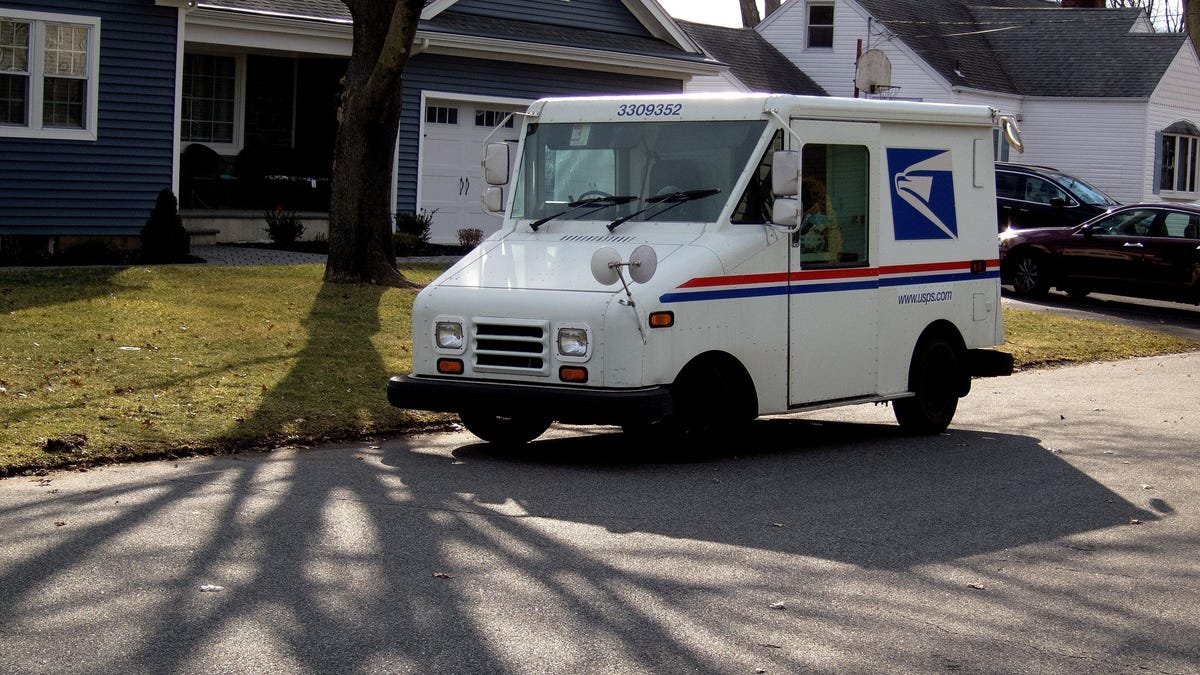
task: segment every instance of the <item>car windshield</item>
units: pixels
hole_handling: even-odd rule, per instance
[[[1059,174],[1054,177],[1078,199],[1084,203],[1099,206],[1112,206],[1118,203],[1097,188],[1076,177]]]
[[[560,213],[560,219],[585,218],[591,220],[641,222],[715,222],[727,202],[768,125],[765,120],[732,121],[660,121],[592,123],[532,123],[528,124],[511,217],[542,220]],[[563,213],[584,201],[607,196],[573,212]],[[692,195],[685,200],[670,195]]]

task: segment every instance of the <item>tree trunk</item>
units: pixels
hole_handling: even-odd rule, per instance
[[[764,18],[768,17],[776,10],[781,6],[781,0],[766,0],[765,4],[764,13]]]
[[[761,20],[757,6],[756,0],[740,0],[740,5],[743,27],[749,28],[758,24]]]
[[[1193,44],[1194,49],[1200,54],[1200,0],[1182,0],[1182,11],[1183,15],[1182,28],[1189,36]]]
[[[402,98],[402,71],[409,57],[424,0],[343,0],[353,17],[353,46],[349,67],[344,82],[332,172],[329,235],[330,249],[324,279],[336,283],[360,283],[405,287],[414,286],[396,269],[392,236],[391,193]]]

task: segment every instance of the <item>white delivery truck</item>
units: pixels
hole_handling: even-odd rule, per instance
[[[488,442],[519,443],[538,437],[552,422],[620,425],[629,430],[662,427],[697,436],[729,431],[759,416],[868,402],[891,402],[900,427],[918,434],[945,430],[974,376],[1010,375],[1012,356],[989,348],[1002,343],[993,153],[994,134],[1005,133],[1017,144],[1015,125],[988,107],[764,94],[541,99],[530,105],[518,146],[486,144],[484,210],[503,214],[503,226],[419,293],[413,305],[413,372],[389,380],[388,399],[397,407],[458,413],[468,429]]]

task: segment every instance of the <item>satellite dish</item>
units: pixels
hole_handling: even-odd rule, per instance
[[[620,279],[619,268],[621,261],[619,253],[611,247],[602,247],[593,254],[590,265],[593,276],[599,283],[606,286],[614,284]]]
[[[869,49],[860,56],[856,65],[855,86],[860,91],[873,94],[888,90],[891,86],[892,66],[890,60],[884,52],[878,49]]]
[[[640,284],[645,284],[652,278],[656,271],[657,265],[657,255],[651,246],[643,244],[637,247],[631,255],[629,262],[629,273],[632,280]]]

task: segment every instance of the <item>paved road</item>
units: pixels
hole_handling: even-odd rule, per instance
[[[154,463],[0,482],[0,673],[398,673],[852,673],[939,672],[1072,673],[1200,673],[1200,471],[1198,467],[1200,353],[1040,371],[978,383],[949,433],[928,439],[900,436],[886,407],[857,407],[758,422],[743,443],[714,456],[676,462],[627,443],[610,429],[559,430],[517,455],[499,454],[463,433],[425,435],[367,444]]]

